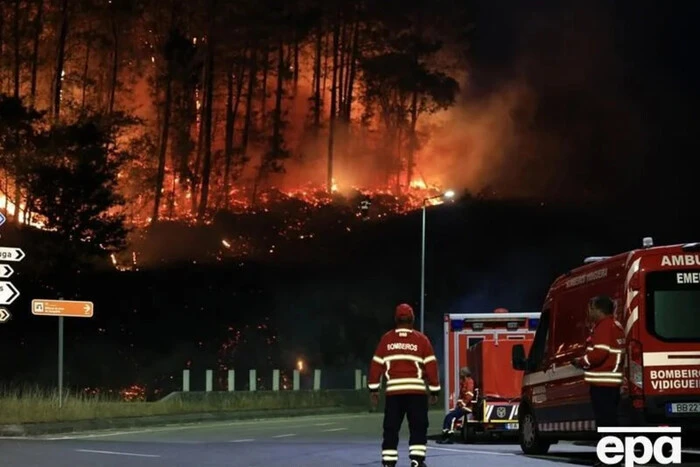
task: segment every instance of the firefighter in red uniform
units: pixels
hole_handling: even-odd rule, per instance
[[[475,385],[469,367],[465,367],[460,370],[460,392],[456,407],[445,416],[443,424],[442,439],[438,441],[438,444],[451,444],[454,431],[454,425],[456,420],[471,413],[472,413],[472,401],[474,396]]]
[[[411,461],[411,467],[426,467],[425,460],[427,448],[428,412],[428,391],[430,395],[430,404],[436,404],[440,389],[437,362],[431,342],[425,335],[413,329],[414,315],[412,308],[406,304],[401,304],[396,309],[395,318],[396,328],[383,335],[377,347],[370,366],[368,382],[372,403],[375,407],[378,402],[382,374],[386,381],[385,411],[383,425],[382,462],[383,467],[394,467],[398,461],[399,432],[405,415],[408,421],[410,433],[409,446],[409,457]]]
[[[587,351],[584,356],[574,360],[573,365],[585,370],[584,379],[590,386],[590,397],[594,412],[597,427],[614,426],[618,424],[617,414],[620,397],[620,390],[623,380],[622,370],[625,335],[623,327],[614,317],[615,304],[608,296],[598,296],[590,300],[588,308],[589,319],[594,323],[591,335],[587,343]]]

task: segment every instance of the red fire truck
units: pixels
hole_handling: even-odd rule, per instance
[[[508,363],[511,357],[513,345],[520,344],[529,349],[538,324],[540,313],[511,313],[500,307],[492,313],[462,314],[446,314],[444,320],[444,375],[446,391],[445,408],[446,412],[452,410],[459,396],[459,370],[464,367],[469,367],[475,382],[475,398],[472,405],[473,413],[464,420],[459,420],[455,429],[461,429],[464,441],[471,441],[476,436],[487,433],[501,435],[512,433],[517,435],[518,423],[518,411],[522,374],[512,369]]]
[[[596,436],[596,428],[589,396],[589,387],[583,377],[583,371],[571,365],[571,360],[586,353],[588,300],[597,295],[609,295],[616,303],[616,319],[623,325],[626,335],[620,420],[621,426],[668,425],[681,427],[684,439],[700,438],[700,316],[700,243],[654,247],[651,238],[644,238],[643,248],[609,257],[586,258],[583,265],[556,279],[545,300],[539,327],[529,354],[524,347],[514,346],[512,358],[513,368],[524,371],[521,406],[519,412],[519,426],[521,449],[528,454],[543,454],[558,440],[587,440]]]

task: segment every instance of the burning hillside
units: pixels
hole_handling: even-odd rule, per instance
[[[114,266],[121,270],[131,270],[171,261],[218,261],[235,258],[264,260],[303,255],[302,251],[318,251],[319,242],[342,238],[360,228],[393,216],[403,215],[421,207],[423,203],[436,204],[443,202],[437,198],[441,192],[438,188],[414,188],[401,195],[395,195],[389,191],[350,189],[345,191],[340,187],[330,195],[323,188],[309,185],[304,189],[284,192],[275,188],[260,192],[260,202],[254,207],[245,204],[244,199],[239,199],[234,210],[220,211],[203,224],[197,224],[195,216],[189,213],[163,220],[156,225],[133,231],[128,250],[111,256]]]
[[[17,1],[13,10],[2,5],[2,16],[16,25],[12,44],[30,53],[9,54],[8,47],[0,47],[2,106],[0,113],[0,205],[12,221],[51,230],[114,253],[112,262],[121,269],[146,264],[151,250],[159,246],[142,248],[143,238],[163,234],[160,243],[167,243],[168,229],[211,227],[217,248],[208,247],[206,257],[275,255],[281,240],[306,241],[325,229],[353,229],[354,223],[405,213],[422,206],[423,200],[440,192],[440,185],[458,182],[476,192],[484,186],[485,162],[504,136],[497,129],[509,113],[478,110],[475,114],[494,114],[492,119],[475,119],[455,132],[451,121],[466,122],[463,117],[447,112],[457,101],[459,89],[456,59],[463,52],[454,40],[448,51],[440,39],[455,39],[460,33],[441,23],[442,13],[427,18],[424,10],[401,7],[402,14],[386,18],[384,9],[350,1],[329,7],[313,3],[280,9],[259,8],[258,2],[248,2],[210,14],[208,1],[146,3],[137,12],[130,2],[96,2],[93,7],[69,11],[50,2]],[[135,229],[125,249],[120,234],[121,224]],[[53,41],[58,47],[40,47]]]

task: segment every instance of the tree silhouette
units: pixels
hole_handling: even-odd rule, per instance
[[[55,126],[39,136],[37,142],[38,154],[42,155],[36,159],[32,170],[35,175],[30,181],[30,190],[33,194],[35,209],[45,220],[46,228],[55,230],[72,244],[89,253],[103,255],[123,248],[127,234],[123,214],[115,213],[123,204],[123,198],[115,192],[120,168],[130,155],[116,148],[114,137],[116,129],[113,120],[93,115],[73,124]]]

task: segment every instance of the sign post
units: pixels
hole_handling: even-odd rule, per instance
[[[59,409],[63,404],[63,393],[64,339],[64,317],[92,318],[94,313],[94,302],[86,301],[52,300],[46,299],[34,299],[32,302],[32,314],[38,316],[53,316],[58,317],[58,381]]]

